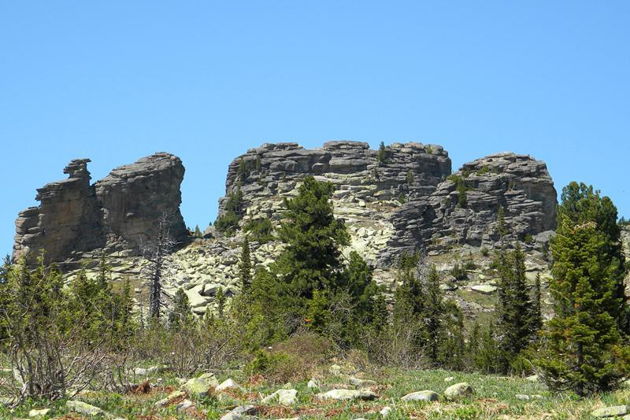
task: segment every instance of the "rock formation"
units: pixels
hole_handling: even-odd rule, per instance
[[[73,257],[80,257],[82,253],[104,247],[109,251],[123,251],[129,255],[137,255],[140,251],[140,245],[154,236],[160,216],[168,215],[170,233],[175,240],[183,240],[187,233],[179,208],[181,197],[179,189],[184,173],[184,168],[179,158],[165,153],[158,153],[126,166],[115,169],[106,178],[90,186],[90,175],[87,169],[88,158],[73,160],[63,171],[69,175],[68,179],[51,183],[39,189],[36,198],[41,205],[23,210],[16,221],[16,235],[13,253],[14,258],[25,257],[31,262],[44,251],[46,261],[60,262]]]
[[[395,143],[380,151],[370,150],[367,143],[336,141],[327,143],[320,149],[307,150],[294,143],[267,144],[249,151],[232,162],[229,168],[226,185],[228,196],[240,190],[245,214],[243,222],[263,216],[278,220],[281,216],[282,200],[294,193],[301,178],[309,175],[335,184],[334,205],[337,216],[345,219],[353,239],[353,247],[381,266],[392,265],[401,253],[422,249],[439,251],[455,245],[492,246],[504,236],[514,239],[528,240],[555,227],[556,192],[545,164],[528,156],[508,153],[489,156],[464,165],[460,171],[451,176],[451,162],[446,151],[441,146],[412,143]],[[226,211],[227,196],[220,201],[220,215]]]
[[[16,234],[13,253],[14,258],[28,256],[31,260],[38,255],[40,250],[45,250],[46,261],[58,261],[64,259],[73,252],[93,249],[104,245],[96,197],[94,187],[90,185],[90,175],[87,169],[88,159],[77,159],[71,161],[63,171],[68,175],[68,179],[51,183],[37,190],[36,198],[41,204],[37,207],[31,207],[21,212],[16,221]]]
[[[554,230],[556,221],[556,191],[545,164],[528,156],[504,153],[482,158],[463,165],[462,169],[442,182],[431,195],[410,201],[391,217],[396,233],[388,243],[387,249],[381,255],[382,261],[391,261],[392,257],[403,251],[410,251],[421,245],[430,250],[440,251],[454,245],[493,246],[503,237],[521,240],[534,240],[536,235],[542,234],[540,240],[549,235],[543,233]]]

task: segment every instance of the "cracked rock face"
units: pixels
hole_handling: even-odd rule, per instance
[[[344,219],[352,237],[352,248],[374,263],[394,233],[391,216],[401,205],[402,201],[428,196],[451,173],[451,161],[446,151],[440,146],[415,143],[395,143],[387,147],[383,155],[371,149],[367,143],[347,141],[331,141],[316,149],[305,149],[295,143],[264,144],[235,159],[229,167],[226,185],[226,193],[233,193],[240,189],[246,211],[243,223],[254,218],[268,217],[276,221],[280,219],[283,207],[283,200],[295,194],[301,180],[306,176],[313,175],[317,180],[331,182],[337,187],[332,199],[336,215]],[[220,199],[220,213],[224,212],[227,199]]]
[[[311,174],[319,180],[332,182],[336,187],[333,199],[336,216],[344,218],[352,236],[352,247],[381,267],[392,266],[402,253],[415,251],[419,249],[442,251],[454,245],[493,246],[503,237],[524,240],[554,229],[556,216],[556,192],[545,164],[529,156],[510,153],[496,154],[465,164],[459,172],[451,175],[451,162],[446,151],[440,146],[411,143],[404,144],[396,143],[387,147],[384,154],[370,149],[367,143],[343,141],[327,142],[319,149],[305,149],[294,143],[267,144],[249,151],[233,161],[228,170],[226,189],[228,194],[240,189],[246,213],[243,222],[263,216],[279,220],[284,199],[293,195],[302,178]],[[225,210],[226,197],[220,200],[220,213]]]
[[[131,255],[137,254],[142,241],[154,235],[158,219],[163,214],[170,214],[170,233],[177,240],[183,239],[187,233],[179,208],[181,197],[179,189],[184,173],[184,168],[179,158],[166,153],[159,153],[141,159],[135,163],[115,169],[106,178],[90,186],[90,176],[86,166],[90,159],[79,159],[71,161],[63,171],[69,175],[67,179],[51,183],[39,189],[36,199],[40,201],[40,205],[20,212],[16,224],[16,234],[13,253],[14,258],[26,257],[30,263],[44,250],[46,262],[60,262],[92,250],[105,248],[109,251],[124,251]]]
[[[439,184],[433,194],[409,201],[391,218],[397,234],[388,243],[388,249],[381,254],[382,260],[389,261],[393,258],[391,249],[402,249],[410,251],[422,244],[426,249],[439,251],[455,245],[492,246],[501,240],[502,236],[514,239],[525,240],[555,229],[557,197],[553,182],[544,163],[526,155],[504,153],[485,157],[463,165],[462,169]]]

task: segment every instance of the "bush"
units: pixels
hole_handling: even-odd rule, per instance
[[[246,365],[245,372],[249,375],[261,375],[271,383],[278,384],[305,380],[311,377],[322,366],[328,363],[337,351],[337,347],[329,340],[314,333],[299,333],[286,340],[275,345],[269,350],[260,350],[256,352],[254,358]]]
[[[273,226],[271,220],[268,218],[251,219],[244,227],[245,232],[249,233],[251,240],[263,244],[271,241],[274,239],[273,232]]]

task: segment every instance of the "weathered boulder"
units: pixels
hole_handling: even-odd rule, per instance
[[[68,400],[66,403],[66,407],[71,411],[89,416],[105,416],[108,414],[100,408],[86,403],[78,400]]]
[[[615,406],[603,407],[595,410],[590,414],[594,417],[602,418],[611,417],[618,417],[626,415],[630,412],[627,405],[623,405],[619,406]]]
[[[273,402],[277,402],[282,405],[294,405],[297,401],[297,390],[293,389],[280,389],[271,394],[264,398],[260,401],[264,404]]]
[[[444,392],[445,398],[449,400],[453,400],[466,397],[471,396],[474,392],[473,388],[466,382],[462,382],[448,387]]]
[[[421,391],[410,393],[402,397],[401,400],[406,402],[413,401],[439,401],[439,396],[436,392],[429,390]]]
[[[210,389],[215,387],[219,384],[215,376],[210,373],[206,373],[196,378],[192,378],[182,385],[182,389],[191,396],[203,396],[207,394]]]
[[[358,390],[338,389],[334,389],[329,391],[315,395],[319,400],[351,400],[355,399],[366,400],[373,400],[379,397],[375,393],[369,390]]]

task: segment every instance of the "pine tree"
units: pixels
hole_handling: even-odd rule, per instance
[[[179,287],[173,298],[173,305],[168,319],[170,327],[174,329],[181,329],[179,328],[190,326],[194,319],[188,296],[182,288]]]
[[[379,148],[377,154],[377,162],[381,165],[385,164],[387,160],[388,156],[388,151],[384,143],[385,142],[380,141]]]
[[[448,314],[447,307],[444,301],[444,295],[440,287],[440,279],[436,268],[433,264],[430,269],[426,283],[426,302],[425,300],[423,315],[427,339],[426,346],[428,357],[433,364],[437,364],[441,357],[440,352],[445,341],[445,326]]]
[[[509,252],[503,249],[499,254],[496,262],[499,272],[500,281],[499,288],[498,325],[500,338],[499,342],[504,358],[501,369],[503,372],[507,372],[510,364],[530,343],[536,333],[535,306],[530,297],[530,289],[526,283],[525,266],[525,255],[518,244],[515,250]]]
[[[532,297],[531,322],[532,330],[537,332],[541,329],[543,325],[542,304],[542,300],[541,279],[540,272],[536,276],[535,282],[532,291]]]
[[[333,289],[343,268],[340,248],[348,244],[350,238],[343,221],[334,217],[331,199],[335,187],[330,183],[317,181],[311,176],[304,178],[303,184],[299,187],[297,196],[285,202],[284,220],[278,232],[278,237],[286,246],[272,269],[288,287],[290,293],[300,299],[312,299],[314,290]]]
[[[554,389],[571,389],[579,395],[585,395],[614,388],[624,376],[630,374],[630,348],[618,328],[624,316],[623,276],[624,272],[615,207],[607,197],[602,198],[592,188],[583,184],[571,183],[563,190],[562,203],[559,207],[557,235],[552,242],[551,249],[554,262],[552,268],[553,278],[549,286],[554,302],[554,318],[548,323],[543,336],[541,357],[537,362],[548,385]]]
[[[222,287],[219,287],[216,294],[217,308],[217,312],[219,319],[223,319],[225,314],[225,310],[226,298]]]
[[[252,278],[252,271],[251,256],[249,242],[248,237],[245,235],[241,248],[241,256],[239,266],[239,274],[242,292],[245,293],[248,291],[251,286]]]

